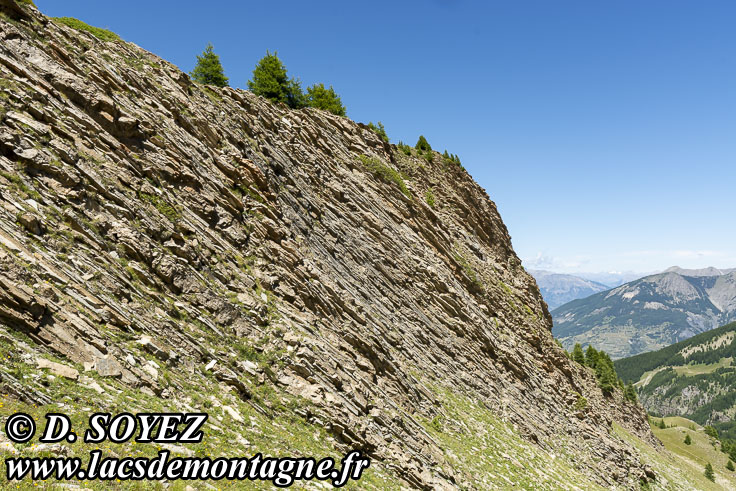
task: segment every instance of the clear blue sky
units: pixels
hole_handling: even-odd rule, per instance
[[[423,133],[436,149],[454,152],[496,203],[510,231],[514,247],[527,266],[563,271],[657,270],[676,264],[685,267],[736,267],[736,14],[735,1],[622,0],[612,1],[399,1],[270,2],[165,0],[112,2],[93,0],[35,0],[46,15],[75,17],[106,28],[189,71],[208,41],[213,43],[233,86],[244,87],[256,62],[268,50],[277,50],[292,75],[300,77],[305,85],[321,82],[335,86],[354,121],[383,121],[392,140],[412,143]]]

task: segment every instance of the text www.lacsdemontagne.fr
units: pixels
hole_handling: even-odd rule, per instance
[[[348,454],[341,460],[341,468],[336,467],[334,459],[328,457],[316,462],[315,458],[263,457],[260,453],[248,458],[216,458],[178,457],[170,458],[170,451],[160,451],[156,458],[130,457],[126,458],[102,457],[101,450],[92,450],[89,455],[88,465],[84,466],[81,458],[10,458],[5,461],[8,480],[20,480],[29,477],[35,481],[51,479],[64,480],[119,480],[123,481],[162,480],[236,480],[269,481],[278,487],[287,487],[300,480],[311,480],[330,481],[334,487],[342,487],[351,479],[358,480],[364,470],[370,466],[370,459],[355,451]]]

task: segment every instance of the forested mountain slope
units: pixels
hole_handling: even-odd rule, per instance
[[[736,413],[736,334],[736,323],[732,323],[696,336],[657,351],[615,361],[616,371],[623,380],[636,383],[640,399],[646,408],[654,414],[670,416],[684,416],[703,425],[714,425],[725,438],[736,439],[736,425],[733,420]]]
[[[577,342],[585,345],[591,343],[611,354],[616,359],[658,349],[736,320],[736,271],[711,268],[704,270],[683,270],[679,268],[672,268],[665,272],[630,282],[617,288],[568,303],[554,310],[554,334],[568,350]]]

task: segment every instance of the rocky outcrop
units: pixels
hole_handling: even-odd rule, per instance
[[[290,110],[238,89],[198,86],[173,65],[127,42],[102,42],[90,34],[59,25],[25,5],[23,15],[0,21],[0,290],[0,324],[9,337],[20,331],[30,339],[29,351],[52,354],[93,373],[163,399],[171,398],[188,383],[217,383],[251,402],[254,388],[265,383],[309,401],[308,421],[324,426],[340,448],[359,447],[390,468],[395,478],[414,488],[478,487],[473,478],[449,461],[441,443],[427,432],[424,422],[442,414],[444,388],[471,399],[513,427],[534,446],[556,452],[562,441],[579,471],[601,485],[637,485],[645,470],[635,451],[610,433],[613,419],[648,441],[653,441],[642,408],[602,397],[591,373],[569,361],[551,337],[551,319],[533,279],[523,270],[493,202],[459,165],[400,152],[363,125],[315,109]],[[258,364],[243,356],[256,350]],[[162,366],[172,377],[159,377]]]

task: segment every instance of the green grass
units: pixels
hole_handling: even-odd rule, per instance
[[[359,155],[358,158],[369,171],[383,180],[389,182],[396,184],[404,195],[411,199],[412,196],[399,172],[385,164],[381,160],[376,157],[371,157],[364,155]]]
[[[656,426],[660,418],[651,419],[652,432],[664,443],[665,450],[655,448],[629,433],[615,422],[613,426],[615,434],[624,441],[629,443],[638,449],[644,462],[652,466],[659,479],[649,489],[688,489],[707,490],[736,489],[736,476],[725,468],[729,457],[711,444],[712,439],[705,434],[700,426],[686,418],[676,417],[665,417],[665,423],[668,427],[662,430]],[[716,476],[716,483],[709,482],[703,474],[706,462],[713,464]],[[686,433],[690,435],[692,443],[687,446],[684,442]]]
[[[18,173],[11,173],[3,171],[0,171],[0,176],[6,179],[11,183],[11,187],[25,198],[31,198],[37,201],[41,201],[42,199],[39,193],[34,189],[25,184],[23,180]]]
[[[473,267],[467,259],[461,252],[458,245],[455,243],[455,250],[452,251],[453,258],[460,264],[463,270],[466,275],[478,288],[482,289],[483,285]]]
[[[432,189],[428,189],[425,193],[425,199],[426,203],[432,208],[435,208],[436,204],[436,199]]]
[[[70,17],[57,17],[52,19],[74,29],[84,31],[89,33],[103,41],[116,42],[122,40],[119,36],[113,32],[102,28],[91,26],[78,19]]]
[[[715,371],[719,368],[732,366],[733,358],[729,357],[730,358],[722,358],[718,363],[704,364],[698,364],[677,366],[673,367],[677,375],[689,376],[713,373]]]
[[[554,455],[522,439],[510,424],[503,422],[487,407],[466,396],[441,387],[429,386],[442,402],[439,414],[432,418],[418,418],[430,435],[441,444],[447,461],[462,479],[459,489],[515,489],[542,490],[573,489],[577,487],[588,490],[601,489],[575,469],[575,460],[567,453],[566,442],[555,442]]]
[[[159,196],[144,193],[140,193],[140,197],[144,200],[150,203],[172,223],[176,223],[181,219],[181,215],[177,209]]]
[[[275,456],[308,456],[341,458],[342,452],[336,449],[329,434],[319,425],[311,424],[293,411],[298,408],[309,410],[309,401],[282,392],[268,383],[259,386],[254,380],[247,380],[252,385],[256,403],[268,410],[268,416],[261,413],[250,404],[226,391],[212,378],[170,369],[161,362],[159,382],[164,384],[175,383],[177,397],[168,401],[125,386],[116,379],[99,377],[95,372],[84,372],[82,367],[55,357],[44,357],[75,367],[84,376],[91,377],[106,390],[101,395],[84,384],[59,377],[49,379],[43,371],[23,362],[13,344],[0,345],[0,355],[3,361],[0,370],[30,380],[43,379],[47,386],[44,390],[54,402],[41,407],[21,402],[5,394],[0,394],[0,421],[10,414],[24,412],[30,415],[42,426],[45,413],[61,412],[70,416],[75,433],[80,436],[86,428],[89,415],[94,412],[177,412],[182,410],[181,402],[187,404],[190,410],[207,412],[210,417],[204,428],[204,437],[202,443],[177,445],[192,451],[196,457],[249,457],[258,453]],[[65,444],[71,457],[79,457],[86,464],[91,450],[101,449],[104,457],[155,457],[161,448],[154,444],[139,444],[132,440],[122,444],[109,443],[87,444],[80,439],[72,444]],[[359,482],[349,481],[347,489],[399,489],[399,480],[378,462],[372,462]],[[79,484],[82,488],[95,490],[106,489],[130,490],[163,489],[160,482],[128,482],[106,483],[99,481],[71,481],[66,484]],[[219,489],[271,489],[269,482],[233,481],[224,480],[216,482],[209,481]],[[37,437],[25,444],[14,444],[20,457],[53,456],[47,452],[36,453]],[[28,480],[10,483],[4,472],[0,472],[0,489],[31,489],[32,483]],[[197,482],[172,481],[169,490],[182,491],[188,485],[203,489]],[[229,406],[242,416],[243,422],[236,421],[223,406]],[[57,482],[50,480],[40,487],[44,489],[57,489]],[[146,354],[135,353],[140,363],[153,358]]]

